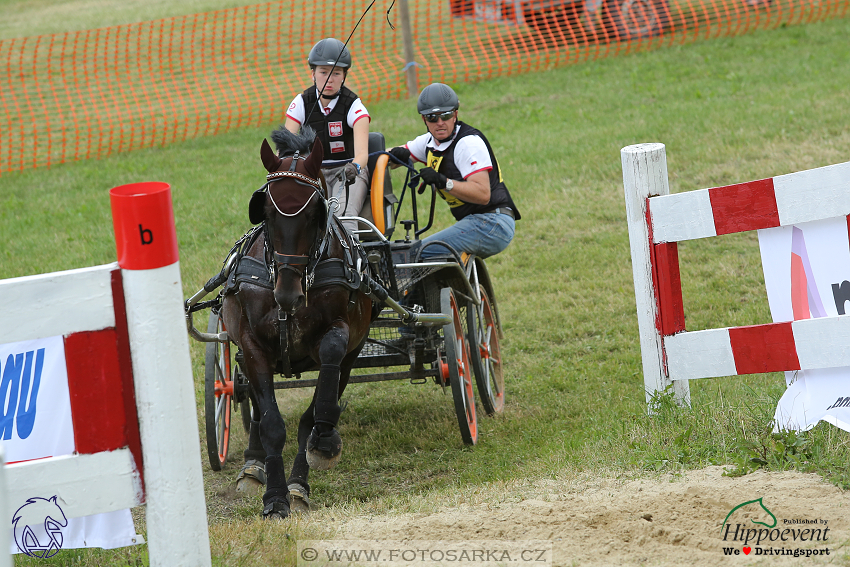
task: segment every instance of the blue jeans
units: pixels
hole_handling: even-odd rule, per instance
[[[515,233],[515,220],[507,214],[493,212],[482,214],[473,214],[463,218],[452,226],[427,237],[423,241],[423,247],[431,241],[442,241],[455,249],[459,254],[466,252],[484,258],[494,255],[504,250],[510,243]],[[444,256],[449,254],[445,247],[435,244],[423,249],[420,258],[424,260],[438,256]]]

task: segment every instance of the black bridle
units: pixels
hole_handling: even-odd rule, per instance
[[[326,223],[321,238],[317,239],[310,251],[305,255],[293,255],[277,253],[270,245],[273,256],[273,262],[275,269],[275,274],[285,269],[293,271],[301,278],[306,278],[306,284],[305,288],[309,288],[310,279],[309,274],[313,272],[317,263],[327,248],[332,219],[331,203],[336,202],[336,198],[325,198],[327,190],[321,180],[294,170],[298,159],[305,159],[296,152],[288,170],[269,173],[267,177],[267,183],[260,189],[267,191],[270,200],[279,214],[285,217],[294,217],[301,214],[314,197],[318,197],[324,207]],[[300,184],[311,187],[314,191],[301,208],[294,213],[284,213],[275,201],[269,189],[273,182],[288,179]]]

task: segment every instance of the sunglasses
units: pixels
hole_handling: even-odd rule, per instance
[[[450,111],[438,114],[427,114],[423,116],[427,122],[434,123],[438,122],[440,120],[446,122],[454,116],[455,110]]]

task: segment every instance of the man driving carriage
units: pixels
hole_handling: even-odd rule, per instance
[[[423,89],[416,104],[428,131],[402,146],[392,148],[389,153],[405,163],[411,157],[427,166],[420,171],[422,181],[435,187],[440,195],[448,204],[457,223],[422,240],[420,258],[424,260],[448,254],[448,249],[438,243],[446,243],[459,254],[463,252],[485,258],[501,252],[510,244],[515,232],[515,223],[521,216],[502,178],[501,171],[488,141],[481,132],[458,119],[459,99],[453,89],[443,83],[433,83]]]
[[[325,158],[322,165],[322,171],[328,185],[329,195],[338,197],[339,207],[336,212],[337,216],[359,216],[368,192],[368,144],[370,115],[359,97],[343,85],[352,64],[351,54],[343,42],[333,38],[327,38],[315,43],[308,56],[308,63],[311,69],[313,85],[294,98],[287,111],[284,128],[297,135],[303,125],[310,126],[317,134],[323,145]],[[357,227],[356,220],[342,222],[353,236]],[[347,192],[345,187],[347,181],[351,182]]]

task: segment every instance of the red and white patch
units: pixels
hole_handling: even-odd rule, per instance
[[[336,122],[328,122],[329,135],[332,137],[339,137],[343,135],[343,128],[341,120]]]
[[[339,153],[345,151],[345,147],[344,142],[340,141],[330,141],[330,147],[331,153]]]
[[[356,111],[355,109],[355,114],[360,114],[358,113],[362,112],[363,109],[357,109]]]
[[[478,163],[477,160],[476,161],[472,161],[470,164],[470,166],[473,166],[477,164]]]

